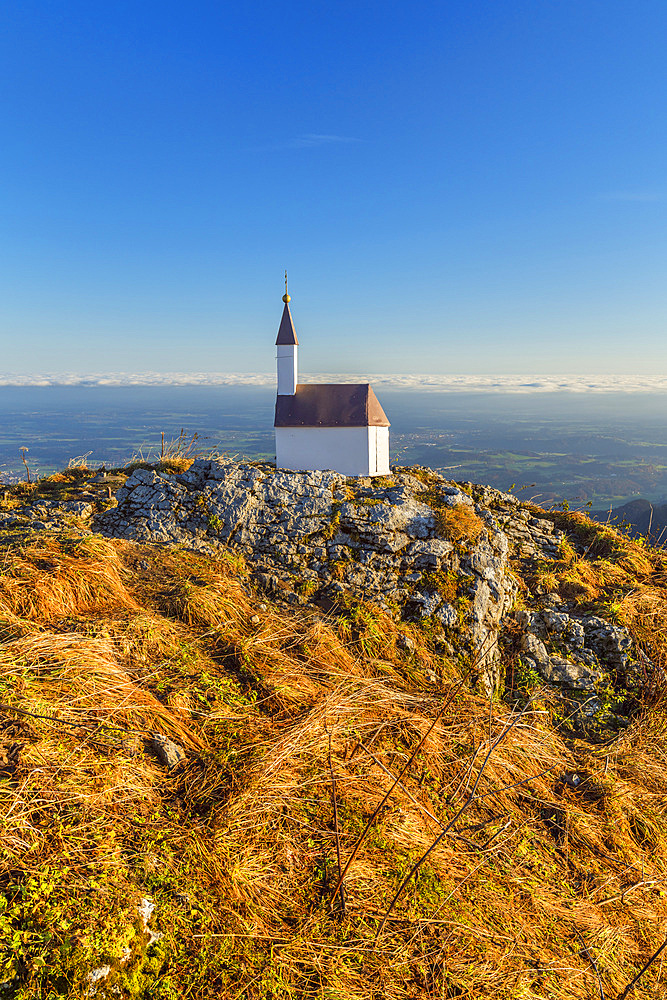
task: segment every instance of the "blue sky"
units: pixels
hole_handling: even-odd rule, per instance
[[[202,2],[6,0],[0,11],[0,369],[6,372],[87,371],[267,371],[273,367],[273,343],[280,317],[283,269],[288,268],[303,369],[320,372],[661,374],[667,362],[667,6],[663,0],[451,0],[447,2]]]

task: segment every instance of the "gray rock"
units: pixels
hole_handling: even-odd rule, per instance
[[[547,609],[542,611],[541,618],[546,633],[556,635],[566,642],[572,648],[583,647],[585,640],[585,628],[581,621],[571,617],[565,612]]]
[[[455,490],[443,490],[439,501],[443,507],[454,507],[459,505],[474,506],[474,503],[471,497],[467,494],[461,491]]]
[[[543,642],[532,633],[526,633],[522,637],[520,643],[521,649],[527,653],[537,664],[542,664],[547,663],[549,659],[549,655]]]
[[[435,524],[433,512],[428,506],[413,499],[409,499],[397,506],[380,503],[371,505],[360,505],[350,502],[341,505],[340,516],[341,525],[345,530],[353,531],[370,540],[377,537],[386,537],[391,534],[403,533],[410,538],[426,538],[433,531]]]
[[[632,638],[626,629],[609,623],[596,616],[581,620],[585,634],[585,645],[595,653],[601,662],[610,668],[623,670],[626,666],[628,661],[628,655],[633,645]]]
[[[349,549],[347,546],[335,544],[328,545],[328,555],[330,559],[337,561],[351,558],[351,554]]]
[[[458,614],[451,604],[445,603],[435,611],[435,615],[445,627],[451,627],[457,624],[458,620]]]
[[[410,653],[414,652],[416,648],[416,642],[410,637],[404,634],[400,634],[396,640],[396,644],[398,648]]]
[[[152,733],[148,743],[149,747],[156,755],[160,761],[170,770],[185,759],[185,752],[180,746],[161,734],[156,733]]]
[[[418,569],[438,570],[445,560],[454,551],[454,546],[449,541],[438,538],[429,538],[431,539],[414,541],[404,550],[404,558],[413,566]]]
[[[599,674],[580,663],[576,663],[557,656],[549,656],[546,662],[537,662],[537,669],[548,681],[562,686],[585,690],[594,690],[596,682],[599,678]]]
[[[433,614],[438,606],[442,603],[442,599],[437,592],[418,593],[413,596],[413,602],[420,604],[420,614],[423,616],[429,616]]]
[[[523,628],[530,631],[534,619],[534,615],[530,611],[525,608],[520,608],[516,613],[515,617],[518,624]]]
[[[570,617],[567,613],[550,610],[546,610],[542,612],[542,619],[547,628],[553,633],[560,634],[566,631],[571,621]]]

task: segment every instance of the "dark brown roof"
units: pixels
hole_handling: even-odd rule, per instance
[[[288,304],[285,303],[280,325],[276,341],[276,345],[298,345],[298,342]]]
[[[367,383],[359,384],[298,384],[295,395],[277,395],[274,427],[342,427],[391,426],[371,386]]]

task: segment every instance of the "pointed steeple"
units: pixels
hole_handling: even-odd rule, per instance
[[[285,302],[284,308],[278,333],[276,341],[276,345],[298,345],[298,340],[295,331],[294,326],[289,307],[288,302]]]
[[[280,325],[276,342],[276,345],[298,345],[298,341],[295,331],[294,326],[289,307],[289,303],[292,297],[288,294],[287,283],[287,271],[285,271],[285,293],[282,298],[283,302],[285,303]]]

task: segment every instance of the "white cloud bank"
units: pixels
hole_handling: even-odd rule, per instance
[[[582,376],[472,376],[374,374],[364,375],[319,374],[301,375],[304,382],[336,382],[351,383],[369,381],[376,387],[417,391],[478,392],[492,392],[522,394],[539,393],[587,393],[636,392],[659,393],[667,391],[667,376],[635,376],[629,377],[607,376],[588,377]],[[271,387],[275,385],[275,375],[266,373],[177,373],[165,372],[76,374],[68,372],[24,375],[0,373],[0,387],[57,386],[95,386],[104,387],[127,386],[250,386]]]

